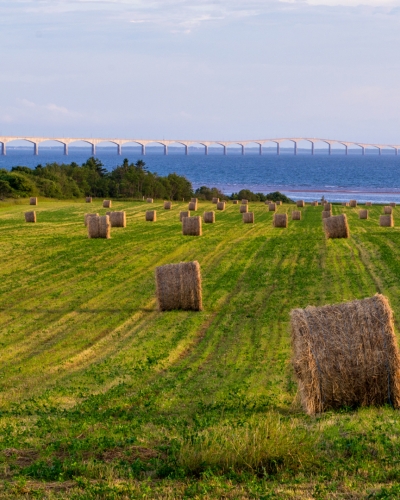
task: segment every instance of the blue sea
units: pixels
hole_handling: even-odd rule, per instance
[[[323,196],[328,200],[340,202],[355,198],[360,202],[369,201],[379,203],[400,202],[400,157],[388,152],[380,156],[369,151],[365,156],[353,153],[346,156],[341,152],[335,152],[330,156],[323,152],[311,156],[309,152],[301,152],[296,156],[290,151],[283,151],[279,157],[270,151],[261,156],[255,151],[242,156],[237,152],[231,152],[226,156],[212,152],[207,156],[196,151],[186,156],[179,152],[170,151],[168,156],[163,155],[161,149],[148,150],[146,156],[142,157],[138,148],[125,148],[121,157],[117,155],[115,149],[98,148],[96,157],[100,159],[108,170],[112,170],[126,158],[133,162],[143,158],[149,171],[164,175],[173,172],[187,177],[195,188],[204,185],[211,187],[215,186],[227,194],[246,188],[256,192],[268,193],[274,191],[281,191],[293,199],[318,200]],[[34,167],[39,163],[43,165],[50,162],[69,163],[73,161],[81,165],[91,154],[90,150],[85,148],[70,148],[69,155],[65,156],[60,148],[40,148],[38,156],[34,156],[31,149],[17,148],[8,148],[6,156],[0,156],[0,167],[9,170],[16,165]]]

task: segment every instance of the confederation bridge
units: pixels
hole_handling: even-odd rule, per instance
[[[327,139],[302,137],[292,138],[283,138],[237,141],[206,141],[184,140],[132,139],[100,138],[35,137],[15,136],[0,136],[1,154],[6,156],[7,144],[16,141],[26,141],[33,144],[34,155],[38,155],[39,151],[39,145],[46,142],[51,141],[60,143],[64,148],[64,154],[68,156],[68,151],[69,145],[78,142],[85,142],[92,146],[92,155],[96,155],[96,146],[102,143],[112,143],[116,145],[119,155],[121,155],[123,146],[129,144],[136,144],[142,147],[142,155],[146,155],[146,146],[150,144],[158,144],[164,147],[164,155],[168,155],[168,150],[169,146],[179,144],[185,147],[185,155],[189,155],[189,147],[193,145],[200,145],[204,147],[205,154],[208,155],[209,151],[209,147],[219,146],[223,148],[223,154],[227,155],[228,151],[228,147],[233,145],[241,147],[241,155],[245,154],[246,146],[254,144],[258,146],[258,151],[261,156],[263,153],[263,146],[269,143],[276,144],[276,153],[280,155],[281,143],[286,142],[293,142],[293,153],[296,155],[298,151],[298,143],[304,141],[309,142],[311,146],[311,154],[314,155],[316,143],[325,143],[329,154],[332,154],[332,145],[341,145],[345,147],[345,153],[347,156],[349,147],[358,147],[364,156],[367,149],[372,148],[379,151],[380,156],[383,150],[392,149],[397,156],[400,145],[388,144],[371,144]]]

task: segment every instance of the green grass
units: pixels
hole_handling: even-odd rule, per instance
[[[112,240],[88,240],[83,222],[84,211],[106,212],[98,201],[91,204],[39,200],[37,225],[23,222],[24,204],[2,204],[0,210],[1,259],[0,276],[0,498],[289,498],[400,498],[400,417],[392,408],[333,411],[315,418],[306,417],[300,407],[290,361],[289,311],[294,308],[365,298],[379,292],[388,296],[396,317],[400,317],[400,228],[379,228],[378,221],[382,206],[371,207],[369,220],[358,220],[358,209],[333,206],[333,213],[347,212],[352,236],[347,240],[326,240],[322,230],[321,207],[305,207],[301,221],[290,221],[288,229],[273,229],[271,212],[261,203],[249,204],[255,215],[255,225],[243,225],[238,205],[228,205],[226,212],[217,212],[217,224],[204,224],[202,237],[182,237],[178,214],[188,205],[175,203],[171,211],[163,210],[160,201],[150,206],[158,211],[156,224],[143,221],[147,204],[136,202],[113,202],[113,209],[127,211],[127,229],[112,229]],[[156,308],[154,270],[157,265],[197,259],[202,268],[204,312],[158,312]],[[202,202],[197,213],[215,208],[210,203]],[[294,206],[280,206],[278,212],[291,212]]]

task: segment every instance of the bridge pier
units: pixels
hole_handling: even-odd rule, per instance
[[[398,150],[399,149],[395,148],[395,153],[396,157],[398,154]]]
[[[329,155],[333,154],[332,153],[332,146],[329,142],[328,147],[329,145]]]
[[[312,145],[311,148],[311,153],[313,156],[315,152],[314,149],[315,149],[314,146],[314,142],[312,142],[311,145]]]
[[[262,146],[264,145],[260,144],[259,145],[259,155],[262,155],[263,153],[263,147]]]
[[[241,152],[242,156],[245,155],[245,146],[243,145],[241,145]]]
[[[224,152],[223,154],[226,156],[227,154],[227,147],[228,146],[224,145],[223,144]]]
[[[348,155],[348,147],[349,146],[345,145],[345,155]]]
[[[208,150],[209,146],[207,145],[205,145],[205,155],[208,155],[209,153],[209,148]]]
[[[294,142],[294,155],[297,155],[297,142]]]
[[[185,154],[187,157],[189,153],[188,146],[189,145],[185,145]]]
[[[95,156],[96,154],[96,145],[94,144],[92,144],[92,156]]]
[[[118,155],[121,156],[122,154],[122,145],[120,144],[116,145],[118,146]]]
[[[38,156],[38,145],[39,147],[38,143],[34,143],[34,156]]]
[[[168,155],[168,146],[166,145],[164,145],[164,154],[165,156]]]
[[[6,144],[4,141],[2,144],[2,156],[5,156],[6,154]]]
[[[377,148],[379,149],[379,155],[383,154],[382,153],[382,152],[381,148]]]
[[[68,154],[68,144],[64,144],[64,155],[67,156]]]
[[[362,147],[362,154],[364,157],[365,153],[365,147]]]
[[[146,147],[143,143],[141,146],[142,150],[141,152],[142,156],[145,156],[146,154]]]
[[[277,155],[280,155],[280,143],[279,142],[275,144],[277,144]]]

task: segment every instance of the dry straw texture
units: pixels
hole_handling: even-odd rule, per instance
[[[396,203],[394,202],[388,204],[393,208],[397,207],[396,206]]]
[[[153,203],[154,202],[153,198],[147,198],[146,201],[148,203]]]
[[[226,206],[225,202],[220,202],[218,203],[217,204],[217,210],[219,210],[224,211]]]
[[[112,212],[107,212],[106,215],[108,215],[110,220],[110,223],[111,227],[120,227],[125,228],[126,226],[126,215],[125,211],[116,211]]]
[[[350,207],[354,207],[353,208],[357,207],[357,201],[355,200],[350,200]]]
[[[241,205],[240,208],[240,213],[247,213],[248,211],[248,205]]]
[[[324,210],[322,213],[322,219],[328,218],[332,216],[332,210]]]
[[[368,219],[368,211],[367,209],[363,209],[359,211],[359,218],[362,219]]]
[[[216,204],[220,201],[219,198],[213,197],[212,199],[212,203],[215,204]]]
[[[394,227],[394,222],[393,215],[391,214],[389,215],[381,215],[380,218],[380,226],[385,227]]]
[[[254,213],[252,212],[246,212],[242,214],[243,223],[254,223]],[[246,206],[247,208],[247,205],[243,205]]]
[[[241,202],[242,205],[248,205],[248,200],[246,199],[242,199]]]
[[[342,202],[342,206],[348,207],[349,205],[349,203],[347,202]]]
[[[233,200],[232,204],[233,203],[234,204],[238,204],[238,200]]]
[[[172,207],[172,202],[170,201],[164,201],[164,209],[171,209]]]
[[[110,239],[110,220],[108,215],[103,216],[99,216],[91,217],[88,220],[88,238],[101,238]]]
[[[25,221],[28,222],[36,223],[36,212],[34,211],[28,211],[30,212],[25,212]]]
[[[384,213],[385,215],[389,215],[393,213],[393,208],[390,206],[384,206]]]
[[[146,211],[146,213],[145,217],[146,221],[148,221],[155,222],[157,219],[156,211],[154,210],[150,211]]]
[[[301,220],[302,213],[300,212],[302,211],[292,211],[292,220]]]
[[[204,222],[207,223],[215,223],[215,213],[214,211],[210,211],[208,212],[204,212],[203,218],[204,216]]]
[[[372,206],[372,202],[367,202],[366,201],[365,206]]]
[[[103,203],[103,208],[111,208],[112,206],[112,201],[110,200],[104,200]]]
[[[198,207],[196,202],[191,201],[190,203],[189,201],[188,210],[191,211],[189,210],[197,211]]]
[[[86,197],[86,203],[92,203],[92,197]]]
[[[91,217],[95,217],[97,216],[98,218],[99,214],[97,213],[88,213],[84,215],[84,223],[86,227],[88,224],[88,219]]]
[[[194,236],[201,236],[202,234],[202,220],[200,216],[196,216],[192,217],[184,217],[182,220],[182,233],[183,235]]]
[[[30,200],[29,204],[32,205],[38,205],[38,198],[36,197],[31,197]]]
[[[186,217],[190,217],[190,211],[181,211],[179,216],[180,218],[180,222],[182,222],[183,218]]]
[[[197,203],[198,202],[198,198],[191,198],[191,200],[189,201]]]
[[[318,201],[315,201],[310,204],[313,206],[318,206],[319,205]]]
[[[288,226],[288,215],[286,214],[279,214],[275,213],[273,219],[273,226],[276,228],[287,228]]]
[[[202,298],[201,275],[199,262],[195,261],[193,262],[174,264],[169,264],[161,267],[157,267],[155,272],[158,307],[160,311],[174,310],[178,309],[200,311],[202,310]]]
[[[324,203],[324,211],[327,211],[332,210],[332,204],[330,203]]]
[[[342,215],[332,216],[327,218],[323,220],[325,234],[327,238],[349,238],[349,228],[347,220],[347,216],[344,214],[340,214]]]
[[[304,200],[299,200],[296,202],[296,206],[299,207],[305,207],[305,203]]]
[[[310,415],[341,407],[378,406],[388,403],[398,409],[400,402],[400,359],[393,324],[393,316],[388,300],[381,294],[374,297],[340,304],[317,307],[309,306],[305,309],[296,309],[291,312],[291,322],[294,371],[296,375],[303,408]]]
[[[282,205],[282,201],[278,201],[277,200],[276,205],[281,206]]]
[[[276,210],[276,203],[269,203],[269,211],[271,211],[275,212]]]

